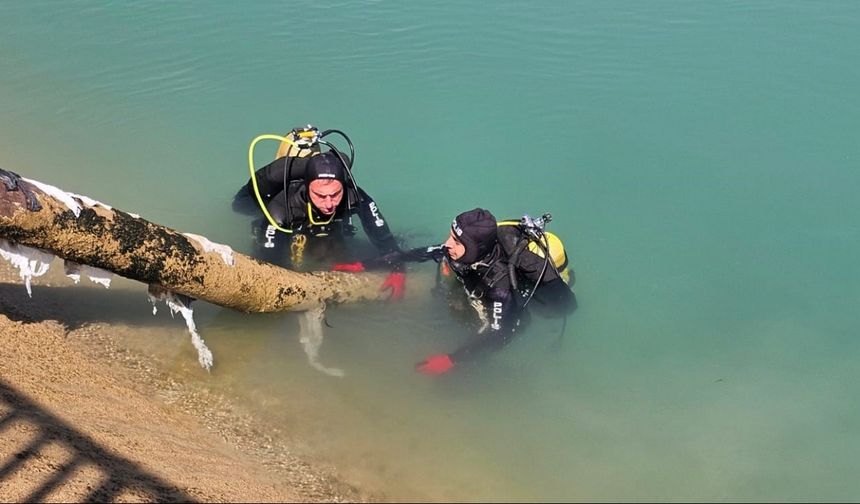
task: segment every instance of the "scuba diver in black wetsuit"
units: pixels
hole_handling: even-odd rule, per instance
[[[452,223],[448,241],[440,245],[397,252],[361,263],[335,265],[334,269],[342,271],[360,271],[382,267],[391,262],[434,260],[441,263],[442,270],[449,269],[461,283],[470,302],[477,312],[481,323],[476,336],[451,353],[433,355],[416,365],[416,371],[433,375],[448,372],[456,364],[473,358],[488,350],[502,348],[520,329],[520,324],[527,312],[526,307],[540,307],[543,314],[565,317],[576,309],[577,303],[571,288],[574,281],[560,240],[551,233],[543,231],[545,224],[551,218],[548,214],[539,219],[524,218],[518,221],[497,221],[490,212],[477,208],[457,216]]]
[[[254,222],[256,256],[272,263],[282,263],[287,259],[294,268],[302,267],[307,246],[313,257],[337,261],[349,256],[344,238],[354,236],[353,216],[357,214],[370,241],[382,255],[399,252],[399,247],[375,201],[355,183],[351,170],[354,154],[351,141],[341,131],[331,130],[322,133],[310,126],[295,129],[289,134],[299,141],[282,156],[254,173],[254,177],[238,191],[233,200],[233,209],[240,212],[256,214],[263,213],[264,217]],[[393,270],[381,288],[391,288],[391,300],[399,299],[404,292],[405,277],[398,264],[390,263]],[[347,156],[322,138],[333,131],[341,135],[349,142],[352,156]],[[328,150],[320,152],[320,144],[327,146]],[[288,259],[286,253],[288,246],[290,254]]]

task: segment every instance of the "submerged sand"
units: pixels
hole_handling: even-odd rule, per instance
[[[103,323],[69,324],[61,306],[44,307],[29,299],[16,271],[0,260],[0,354],[0,501],[228,501],[232,502],[339,501],[379,500],[340,481],[334,468],[291,455],[289,447],[271,437],[233,402],[202,387],[182,383],[159,369],[151,357],[122,348],[111,336],[111,325]]]

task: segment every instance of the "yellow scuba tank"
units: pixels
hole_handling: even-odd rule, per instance
[[[544,232],[545,237],[546,236],[550,258],[555,266],[564,282],[570,284],[570,273],[568,267],[568,258],[562,242],[553,232]],[[543,248],[531,239],[528,245],[528,250],[540,257],[544,258],[544,253]]]
[[[549,252],[551,260],[558,272],[564,282],[571,285],[571,275],[568,267],[569,265],[568,257],[563,244],[560,238],[552,232],[544,231],[543,234],[546,238]],[[526,235],[529,240],[527,247],[529,251],[542,258],[544,257],[543,247],[536,242],[534,237]],[[519,226],[523,222],[512,220],[498,221],[498,226]]]
[[[319,131],[310,125],[304,128],[297,128],[284,135],[284,140],[280,144],[274,159],[276,159],[287,156],[292,157],[306,157],[312,155],[320,154],[319,139]]]

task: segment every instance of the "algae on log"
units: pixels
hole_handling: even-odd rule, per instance
[[[39,182],[23,179],[11,172],[0,170],[0,237],[19,244],[44,250],[64,259],[109,271],[118,275],[191,297],[245,312],[272,312],[307,309],[326,303],[341,303],[380,299],[381,275],[332,272],[298,273],[232,251],[232,265],[218,253],[204,250],[205,239],[186,236],[173,230],[80,196],[69,194]]]

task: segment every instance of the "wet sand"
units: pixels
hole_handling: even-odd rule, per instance
[[[15,269],[0,260],[0,488],[0,501],[228,501],[232,502],[343,501],[374,501],[380,499],[340,481],[334,468],[291,455],[290,447],[272,438],[249,416],[228,399],[199,386],[183,383],[161,370],[153,358],[122,347],[111,336],[111,325],[102,322],[68,323],[75,318],[60,306],[39,304],[37,288],[31,301]],[[45,279],[33,279],[34,286],[47,286],[62,276],[56,261]]]

